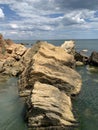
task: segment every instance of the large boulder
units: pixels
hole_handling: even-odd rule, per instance
[[[24,95],[23,94],[26,89],[27,94],[28,93],[27,89],[31,89],[33,86],[35,82],[35,81],[39,81],[44,83],[48,83],[53,85],[64,91],[69,93],[70,94],[75,94],[79,93],[79,92],[81,88],[81,78],[79,74],[74,70],[72,68],[74,64],[74,57],[71,55],[67,53],[60,47],[56,47],[50,44],[42,42],[36,45],[34,45],[32,49],[36,50],[36,53],[33,52],[32,56],[32,58],[30,54],[31,60],[23,72],[20,77],[19,84],[20,91],[20,95]],[[35,47],[39,49],[38,50],[34,49]],[[29,54],[31,53],[29,52],[28,52]]]
[[[43,84],[39,82],[35,82],[33,90],[32,90],[30,98],[28,102],[28,111],[26,116],[28,120],[28,124],[30,128],[31,127],[36,130],[38,127],[39,129],[39,130],[43,128],[43,130],[45,129],[45,130],[51,127],[51,129],[57,129],[57,128],[61,129],[65,126],[70,126],[75,125],[76,121],[72,112],[72,105],[70,97],[68,96],[63,92],[62,92],[57,88],[51,85],[47,84]]]
[[[98,52],[94,51],[94,53],[93,51],[89,59],[89,64],[94,66],[98,66]]]
[[[53,59],[55,63],[56,62],[61,63],[68,66],[72,68],[74,68],[75,60],[74,61],[74,56],[69,54],[65,52],[63,48],[54,46],[55,45],[50,44],[46,42],[42,42],[42,41],[40,42],[36,42],[38,43],[34,44],[32,48],[28,49],[28,51],[24,54],[23,59],[24,64],[25,64],[27,65],[30,61],[32,57],[36,54],[39,55],[43,55],[41,56],[47,59],[45,60],[52,59]],[[37,59],[41,59],[39,58],[37,57]]]
[[[22,62],[24,62],[25,66],[25,68],[19,78],[19,92],[20,96],[25,96],[26,98],[27,109],[26,113],[26,117],[28,122],[28,126],[32,129],[47,130],[59,129],[63,129],[65,130],[65,126],[71,126],[75,125],[75,119],[72,112],[72,108],[71,101],[70,97],[79,93],[81,89],[81,76],[73,69],[74,67],[75,62],[74,57],[73,55],[67,53],[63,48],[55,46],[46,42],[38,42],[37,44],[33,45],[33,47],[27,51],[26,52],[22,58]]]
[[[75,53],[75,41],[71,40],[69,41],[65,41],[61,46],[67,53],[72,54],[74,55]]]
[[[88,64],[88,61],[89,57],[83,53],[81,52],[75,52],[75,53],[74,57],[76,61],[76,65],[81,65]]]

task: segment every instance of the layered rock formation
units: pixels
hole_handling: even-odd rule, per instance
[[[58,128],[59,127],[64,128],[64,126],[70,126],[74,125],[71,123],[75,123],[75,119],[72,112],[72,107],[71,100],[69,96],[67,96],[65,92],[62,92],[57,88],[51,85],[38,82],[35,82],[34,87],[32,91],[31,96],[29,100],[28,105],[30,109],[27,116],[29,117],[28,119],[29,127],[35,127],[35,129],[39,127],[40,130],[40,127],[44,127],[44,129],[48,127],[52,127],[52,129]]]
[[[27,49],[26,47],[20,44],[15,44],[12,40],[8,39],[6,41],[0,33],[0,72],[4,74],[12,75],[16,76],[17,75],[23,71],[23,64],[21,64],[21,59],[22,57],[25,53]]]
[[[26,117],[28,122],[28,126],[35,130],[37,129],[41,130],[44,129],[48,129],[52,130],[57,129],[65,129],[66,126],[71,126],[75,125],[75,120],[74,116],[72,112],[71,95],[75,95],[79,93],[81,88],[81,78],[79,74],[73,69],[75,63],[74,56],[67,53],[63,48],[54,46],[46,42],[40,42],[36,44],[32,46],[32,48],[28,50],[22,58],[22,62],[24,63],[25,67],[25,69],[20,76],[19,81],[19,90],[20,96],[24,96],[26,97],[27,109]]]

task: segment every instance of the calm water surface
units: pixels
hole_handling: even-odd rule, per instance
[[[82,89],[80,94],[74,101],[74,107],[76,114],[77,117],[80,124],[80,126],[78,130],[98,130],[98,70],[97,68],[97,72],[92,72],[88,71],[87,66],[85,67],[81,67],[77,68],[78,72],[82,75],[83,83]]]
[[[0,80],[1,78],[0,83],[0,130],[27,130],[23,118],[24,112],[23,114],[24,106],[23,102],[21,98],[19,98],[18,93],[17,83],[17,79],[15,78],[10,78],[6,80],[5,79],[5,78],[0,76]]]
[[[82,76],[83,80],[83,84],[82,89],[80,94],[73,102],[73,104],[75,112],[76,117],[80,124],[80,127],[76,130],[98,130],[98,72],[92,72],[88,71],[87,66],[85,67],[81,67],[77,68],[77,70]],[[25,123],[23,119],[24,113],[23,114],[24,109],[24,105],[22,99],[18,97],[17,79],[15,78],[10,78],[7,80],[4,78],[0,76],[0,130],[27,130],[26,124]],[[90,55],[90,54],[93,50],[98,51],[98,40],[76,40],[76,47],[78,51],[85,49],[89,50],[87,54]],[[62,44],[65,40],[48,40],[48,42],[55,44],[53,45],[58,45]],[[17,41],[17,43],[24,43],[29,47],[37,41]]]

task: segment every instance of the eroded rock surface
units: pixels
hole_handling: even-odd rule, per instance
[[[68,53],[74,55],[75,53],[75,41],[71,40],[70,41],[66,41],[60,46]]]
[[[47,84],[43,84],[39,82],[35,82],[34,87],[31,94],[30,99],[28,102],[29,106],[28,108],[29,110],[27,115],[28,117],[28,123],[29,127],[35,128],[33,127],[39,127],[39,128],[43,126],[43,128],[46,127],[53,126],[53,128],[58,126],[62,126],[62,127],[66,126],[70,126],[74,124],[72,123],[75,123],[75,119],[72,112],[72,106],[70,97],[66,95],[66,93],[59,91],[59,89],[51,85]]]
[[[20,96],[22,96],[26,97],[27,109],[26,117],[28,121],[28,126],[35,130],[38,129],[42,129],[46,130],[46,128],[52,130],[57,129],[61,129],[61,130],[67,126],[71,126],[75,125],[75,120],[74,116],[72,112],[71,95],[75,95],[79,93],[81,89],[81,76],[73,69],[74,67],[75,62],[74,57],[72,54],[68,54],[63,48],[59,47],[57,47],[46,42],[39,42],[26,52],[22,59],[22,61],[25,65],[25,69],[20,76],[19,81],[19,90]]]
[[[1,34],[0,35],[0,72],[4,74],[12,75],[16,76],[17,75],[23,71],[23,64],[21,64],[21,59],[23,55],[24,55],[27,50],[28,49],[24,46],[23,45],[14,43],[13,41],[9,39],[5,40]]]

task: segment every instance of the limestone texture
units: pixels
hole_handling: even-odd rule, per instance
[[[75,60],[73,55],[68,53],[61,47],[57,47],[49,43],[40,41],[42,42],[38,42],[35,44],[27,51],[26,52],[22,58],[22,62],[24,63],[25,67],[24,71],[21,74],[19,78],[19,92],[20,96],[25,97],[27,106],[26,119],[27,119],[29,128],[37,130],[53,130],[57,129],[57,130],[61,129],[61,130],[76,126],[76,120],[74,117],[72,110],[71,96],[76,95],[80,92],[82,83],[81,76],[76,72],[74,68],[75,64]]]

